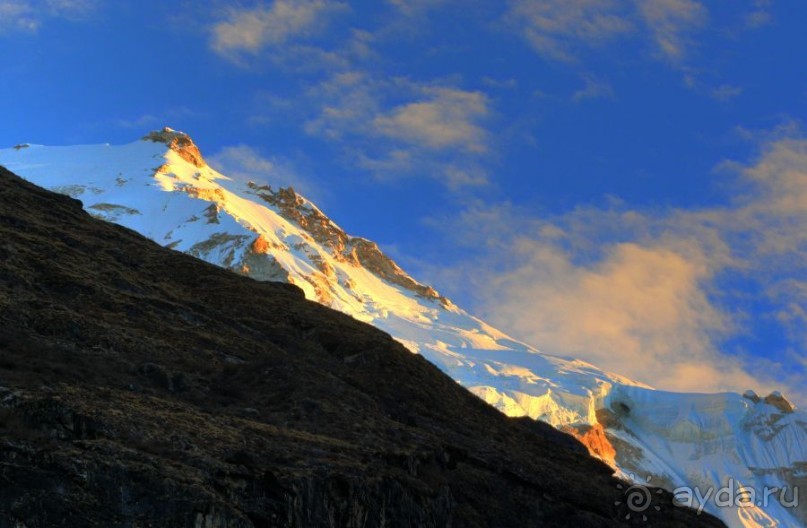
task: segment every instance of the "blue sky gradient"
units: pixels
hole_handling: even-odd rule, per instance
[[[378,241],[409,270],[493,324],[551,353],[576,356],[664,389],[704,391],[782,388],[807,405],[807,140],[801,124],[807,111],[807,70],[802,63],[807,4],[752,0],[412,0],[356,1],[290,0],[198,3],[184,1],[0,0],[0,105],[5,125],[0,131],[0,144],[127,143],[166,125],[189,132],[214,166],[233,175],[296,187],[350,232]]]

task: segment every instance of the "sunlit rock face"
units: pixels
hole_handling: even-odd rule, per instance
[[[601,424],[597,423],[592,425],[584,424],[563,426],[562,430],[572,435],[586,447],[591,455],[605,462],[612,467],[617,468],[616,459],[616,451],[613,445],[608,438],[604,428]]]
[[[793,413],[796,407],[783,395],[779,391],[775,391],[763,399],[764,403],[773,406],[781,412],[787,414]]]
[[[413,352],[419,353],[485,401],[506,414],[544,421],[573,434],[596,456],[618,468],[625,475],[673,490],[677,486],[718,486],[730,478],[752,487],[804,485],[807,465],[807,416],[776,392],[763,398],[753,393],[712,395],[664,393],[582,361],[543,354],[472,316],[433,289],[408,275],[372,241],[349,235],[315,205],[291,188],[273,188],[272,182],[235,180],[210,168],[188,135],[166,128],[131,144],[55,147],[22,144],[0,152],[0,163],[34,183],[81,200],[86,210],[97,217],[126,226],[165,246],[261,281],[283,281],[299,286],[307,297],[388,332]],[[789,509],[774,501],[766,506],[747,509],[705,507],[733,526],[768,526],[772,518],[782,526],[802,526],[806,517],[804,505]]]
[[[162,143],[175,152],[184,160],[199,168],[208,166],[198,148],[190,137],[185,133],[176,131],[168,127],[164,127],[161,131],[153,131],[143,138],[144,140]]]

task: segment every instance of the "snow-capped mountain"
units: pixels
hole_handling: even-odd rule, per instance
[[[683,394],[662,392],[581,361],[547,355],[498,331],[459,308],[432,288],[412,279],[371,241],[348,235],[313,204],[290,188],[273,188],[270,182],[240,182],[211,169],[188,135],[165,128],[131,144],[51,147],[24,144],[0,151],[0,165],[41,186],[81,199],[90,214],[131,228],[161,244],[256,279],[288,281],[302,288],[307,297],[385,330],[414,352],[421,354],[481,398],[510,416],[525,416],[546,421],[577,436],[596,455],[641,483],[669,488],[695,487],[693,506],[703,506],[732,526],[802,526],[807,524],[807,413],[795,410],[783,396],[775,393],[763,399],[754,394]],[[742,485],[756,492],[755,501],[743,501],[737,491]],[[715,494],[730,484],[732,500]],[[806,497],[801,505],[792,504],[802,486]],[[780,488],[763,498],[764,489]]]

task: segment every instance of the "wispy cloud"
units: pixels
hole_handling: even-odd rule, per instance
[[[91,14],[98,6],[97,0],[0,0],[0,33],[12,30],[34,33],[38,31],[46,20],[52,18],[60,18],[72,20],[79,20]]]
[[[728,84],[724,84],[712,89],[712,96],[719,101],[724,102],[728,102],[734,99],[739,96],[743,93],[742,87],[732,85]]]
[[[387,0],[388,3],[394,6],[406,15],[410,15],[420,14],[429,9],[445,5],[453,0]]]
[[[269,5],[262,5],[252,9],[238,8],[230,8],[224,20],[220,21],[213,26],[211,46],[216,51],[224,55],[232,55],[244,52],[255,53],[265,48],[282,46],[318,34],[333,16],[350,8],[343,2],[320,0],[276,0]]]
[[[527,0],[511,0],[505,18],[509,27],[517,30],[530,44],[536,52],[550,59],[564,61],[574,61],[582,51],[588,48],[596,48],[620,38],[642,38],[654,43],[660,57],[678,66],[683,62],[693,42],[691,34],[705,26],[708,10],[697,0],[549,0],[538,2]]]
[[[34,15],[32,7],[27,2],[11,1],[0,1],[0,30],[5,30],[14,29],[26,31],[35,31],[38,29],[40,22]]]
[[[323,136],[329,139],[341,139],[347,136],[364,134],[374,118],[382,112],[382,95],[388,83],[376,79],[365,71],[345,71],[337,74],[311,87],[305,95],[315,104],[313,116],[306,121],[305,128],[309,134]]]
[[[753,5],[753,10],[745,15],[745,26],[751,29],[754,29],[762,27],[772,23],[773,19],[771,12],[773,1],[771,0],[754,0]]]
[[[517,80],[513,78],[498,78],[487,76],[482,79],[483,84],[489,87],[500,89],[513,89],[517,88],[519,84]]]
[[[46,10],[52,14],[57,16],[70,17],[79,17],[87,15],[98,8],[98,0],[45,0],[44,5]]]
[[[380,38],[397,40],[402,43],[407,42],[414,42],[427,36],[435,29],[435,25],[441,18],[444,20],[449,17],[453,19],[462,12],[462,15],[467,15],[469,11],[475,10],[480,3],[478,0],[384,0],[383,2],[389,7],[383,18],[379,19],[379,23],[373,32]]]
[[[506,15],[507,24],[519,31],[537,52],[549,58],[564,61],[574,60],[576,51],[582,46],[597,46],[614,38],[631,32],[634,28],[626,12],[623,2],[616,0],[549,0],[538,2],[527,0],[511,0],[509,9]]]
[[[469,92],[454,88],[438,87],[427,87],[422,90],[422,99],[399,106],[387,114],[375,117],[373,121],[374,128],[386,136],[412,144],[432,149],[458,148],[473,152],[484,152],[487,148],[487,133],[477,122],[488,115],[488,99],[482,92]]]
[[[701,28],[705,25],[707,17],[707,10],[702,4],[694,0],[635,0],[640,14],[647,25],[662,57],[675,64],[680,64],[686,57],[688,50],[692,45],[689,35],[693,31]]]
[[[512,205],[470,207],[459,220],[439,219],[440,225],[475,248],[484,248],[474,269],[456,269],[444,278],[474,285],[482,316],[549,352],[582,357],[603,367],[668,390],[703,391],[785,388],[807,403],[807,370],[791,357],[807,357],[807,279],[807,153],[807,140],[800,135],[766,140],[758,160],[746,165],[732,164],[736,179],[729,205],[696,209],[640,209],[616,201],[606,208],[584,207],[557,217],[542,219]],[[743,297],[741,304],[756,303],[755,316],[777,321],[789,340],[789,349],[768,352],[769,360],[748,357],[739,351],[720,348],[744,330],[744,319],[750,315],[725,308],[737,294]],[[732,288],[737,280],[743,282],[742,294]]]
[[[484,124],[490,113],[490,101],[483,92],[463,90],[455,86],[425,84],[402,78],[382,79],[364,71],[352,71],[338,74],[311,89],[305,104],[315,109],[305,124],[307,133],[341,144],[357,164],[383,179],[418,174],[427,174],[442,181],[452,188],[487,183],[487,177],[481,163],[490,148],[490,136]]]
[[[453,189],[486,184],[488,180],[484,162],[491,157],[492,138],[487,127],[491,114],[491,100],[482,90],[464,90],[457,79],[419,79],[390,75],[378,49],[396,40],[412,38],[408,28],[416,26],[431,9],[448,4],[454,0],[388,0],[383,19],[365,30],[343,26],[325,32],[330,20],[350,9],[347,3],[322,0],[277,0],[248,9],[232,8],[212,28],[211,49],[241,65],[250,57],[299,70],[301,64],[312,66],[312,75],[296,79],[299,85],[294,97],[287,100],[268,94],[262,97],[248,120],[259,126],[282,114],[299,122],[308,135],[323,139],[350,162],[381,180],[390,180],[418,175],[434,178]]]
[[[116,120],[115,123],[119,128],[132,129],[143,131],[156,127],[160,124],[161,120],[160,118],[153,114],[142,114],[142,115],[129,119],[125,118]]]
[[[584,84],[582,88],[573,93],[572,98],[573,102],[580,102],[593,99],[613,99],[615,96],[614,91],[610,83],[592,76],[586,76],[583,78]]]
[[[199,117],[198,113],[184,106],[175,106],[158,113],[146,113],[135,117],[119,118],[112,121],[105,121],[97,124],[98,127],[107,127],[111,124],[120,128],[137,130],[140,133],[144,133],[148,130],[161,128],[167,126],[176,127],[179,121],[183,121],[189,118]]]

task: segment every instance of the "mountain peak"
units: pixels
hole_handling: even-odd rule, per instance
[[[185,160],[197,167],[201,168],[207,165],[200,151],[188,134],[178,131],[166,126],[161,130],[151,132],[142,138],[144,140],[163,143]]]
[[[384,331],[443,370],[479,398],[507,414],[545,421],[576,436],[597,456],[618,468],[625,475],[638,475],[637,484],[658,483],[671,490],[679,486],[713,486],[717,490],[729,477],[761,491],[772,478],[791,491],[802,485],[807,451],[807,413],[797,409],[778,392],[764,397],[755,393],[687,394],[657,391],[582,361],[547,355],[502,333],[441,297],[438,292],[408,275],[372,241],[350,235],[295,190],[229,178],[206,165],[189,135],[167,128],[146,135],[141,141],[120,146],[42,147],[0,149],[0,163],[36,183],[81,200],[92,216],[126,226],[169,248],[261,281],[284,281],[298,286],[309,300],[315,300]],[[728,508],[700,504],[733,527],[792,526],[807,526],[807,503],[792,509],[774,500],[763,506]],[[369,357],[365,352],[347,355],[337,364],[361,369]],[[0,263],[5,256],[0,242]]]

